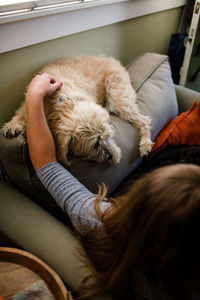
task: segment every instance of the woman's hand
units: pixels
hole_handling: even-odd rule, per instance
[[[57,81],[50,75],[46,73],[41,74],[43,75],[37,75],[33,78],[28,87],[26,95],[26,99],[30,99],[37,98],[43,99],[45,96],[49,96],[51,95],[62,86],[62,83]]]

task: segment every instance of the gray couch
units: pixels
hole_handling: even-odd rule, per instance
[[[31,167],[27,168],[28,161],[24,152],[26,149],[26,142],[23,135],[13,140],[7,140],[1,136],[0,143],[0,156],[2,179],[0,182],[0,244],[15,246],[29,251],[45,261],[58,273],[66,284],[70,287],[75,287],[84,275],[90,271],[81,268],[81,264],[76,254],[76,250],[78,246],[78,241],[71,229],[63,219],[64,217],[57,207],[48,205],[53,201],[48,194],[43,194],[44,192],[38,182],[36,182],[34,171]],[[151,53],[147,53],[137,58],[126,67],[129,72],[131,77],[133,86],[136,90],[138,95],[138,104],[142,113],[148,115],[152,118],[152,139],[154,139],[163,127],[171,120],[177,116],[180,112],[185,111],[190,107],[194,100],[200,101],[200,93],[178,86],[174,86],[171,77],[169,62],[167,56]],[[110,194],[129,173],[134,171],[135,167],[142,161],[138,154],[138,139],[137,132],[133,126],[113,115],[111,120],[115,125],[116,131],[115,138],[122,150],[122,159],[119,165],[115,166],[111,166],[107,164],[100,165],[75,159],[70,171],[92,191],[97,192],[97,182],[103,181],[108,185]],[[108,295],[97,299],[111,299]]]

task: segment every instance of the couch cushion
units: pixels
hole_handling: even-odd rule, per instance
[[[164,126],[171,120],[175,118],[178,114],[178,108],[175,90],[172,80],[171,76],[171,72],[167,56],[157,54],[153,53],[145,53],[145,54],[135,59],[132,63],[128,65],[127,69],[131,77],[132,84],[136,91],[138,96],[138,104],[141,112],[146,115],[150,116],[152,120],[151,127],[152,125],[152,139],[154,140],[157,135]]]
[[[172,81],[170,68],[167,56],[150,53],[147,53],[137,58],[127,66],[132,82],[133,87],[137,90],[139,110],[145,115],[149,115],[152,120],[152,138],[153,140],[164,126],[171,120],[177,116],[178,112],[177,101],[174,86]],[[115,127],[115,138],[116,142],[122,151],[122,159],[118,165],[111,165],[107,162],[100,164],[90,161],[84,161],[77,157],[73,159],[73,163],[69,169],[71,173],[81,181],[87,188],[93,192],[98,192],[98,183],[103,182],[109,187],[110,194],[126,176],[142,161],[138,154],[138,135],[136,129],[132,125],[113,114],[111,120]],[[29,158],[27,144],[23,134],[11,139],[5,138],[0,134],[0,158],[3,177],[10,181],[14,185],[51,212],[61,218],[64,216],[53,200],[37,179]]]

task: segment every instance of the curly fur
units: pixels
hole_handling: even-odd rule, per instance
[[[114,133],[113,127],[110,122],[110,117],[109,113],[115,113],[123,119],[133,124],[137,128],[140,138],[139,148],[141,156],[146,155],[151,149],[153,144],[150,138],[150,118],[140,114],[136,101],[136,93],[132,87],[128,73],[120,62],[111,57],[101,56],[82,56],[71,58],[67,58],[47,65],[38,73],[41,74],[45,72],[51,75],[58,81],[62,81],[64,86],[43,103],[47,120],[55,139],[58,151],[58,157],[61,162],[67,165],[69,162],[67,157],[69,152],[86,159],[94,160],[100,163],[104,161],[108,161],[115,164],[120,162],[121,155],[121,151],[113,139]],[[3,130],[4,135],[8,137],[12,137],[21,133],[25,126],[25,106],[23,101],[21,106],[16,112],[12,120],[4,125]]]

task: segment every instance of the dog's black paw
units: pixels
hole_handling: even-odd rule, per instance
[[[11,122],[6,123],[2,128],[1,131],[4,137],[9,138],[9,139],[14,138],[21,134],[24,131],[24,127],[20,125],[15,126],[11,126],[13,125],[9,123]]]

